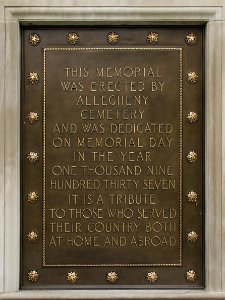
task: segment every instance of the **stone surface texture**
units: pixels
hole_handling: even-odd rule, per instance
[[[225,0],[113,0],[0,0],[0,72],[1,76],[0,85],[0,299],[225,299],[225,22]],[[205,108],[206,122],[205,152],[206,162],[205,178],[206,188],[205,192],[206,196],[206,289],[201,291],[181,290],[83,290],[19,291],[19,267],[20,203],[20,63],[20,25],[33,24],[33,25],[110,24],[183,24],[206,24],[206,65],[205,69],[206,79],[206,104]]]

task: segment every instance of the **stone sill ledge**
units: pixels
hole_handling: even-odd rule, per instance
[[[30,291],[20,291],[12,293],[6,293],[0,294],[0,299],[28,299],[32,300],[39,299],[50,299],[54,300],[67,299],[86,299],[114,299],[118,300],[133,299],[143,300],[152,299],[172,299],[176,300],[183,299],[189,300],[198,299],[210,300],[215,299],[225,299],[225,293],[219,292],[195,291],[185,290],[181,291],[175,290],[165,290],[161,291],[145,290],[106,290],[102,291],[96,290],[72,290],[60,290],[56,291],[48,290],[42,291],[32,290]]]

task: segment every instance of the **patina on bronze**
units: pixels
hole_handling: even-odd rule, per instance
[[[200,288],[204,286],[203,265],[203,209],[204,205],[203,190],[203,109],[203,74],[203,35],[201,27],[185,28],[103,28],[58,28],[57,32],[49,29],[27,28],[23,31],[24,41],[23,46],[22,145],[22,227],[21,288],[48,288],[52,286],[72,288],[81,287],[105,287],[116,288],[129,286],[146,288],[175,287]],[[199,195],[195,206],[189,202],[186,196],[193,190]],[[197,43],[191,45],[185,42],[186,35],[193,33],[197,38]],[[31,34],[39,36],[41,41],[34,47],[28,42]],[[68,44],[68,36],[73,32],[79,37],[79,43]],[[187,122],[187,115],[192,111],[196,112],[198,122]],[[27,196],[32,191],[38,194],[38,201],[29,202]],[[34,85],[27,76],[34,71],[39,76]],[[187,280],[187,273],[195,269],[195,280]],[[34,122],[28,118],[33,111],[39,117]],[[197,233],[197,239],[192,243],[191,232]],[[30,270],[39,274],[31,281]],[[190,74],[198,74],[196,78],[190,80]],[[190,152],[197,155],[195,159],[190,158]],[[110,42],[116,33],[117,42]],[[38,158],[33,159],[32,153],[36,153]]]

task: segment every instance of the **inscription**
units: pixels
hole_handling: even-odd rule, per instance
[[[181,238],[182,228],[182,133],[181,120],[182,106],[182,48],[45,48],[44,53],[44,124],[43,128],[44,146],[43,185],[43,233],[44,237],[43,264],[47,266],[63,265],[67,266],[134,265],[174,265],[181,266],[182,252],[182,242]],[[160,253],[160,248],[167,252],[167,261]],[[54,72],[54,81],[50,78]],[[51,114],[51,123],[47,116]]]

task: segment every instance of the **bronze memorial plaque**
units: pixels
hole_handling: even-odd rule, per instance
[[[80,27],[54,28],[22,27],[22,83],[21,114],[21,289],[56,288],[204,288],[204,163],[203,66],[204,60],[203,27],[100,27]]]

